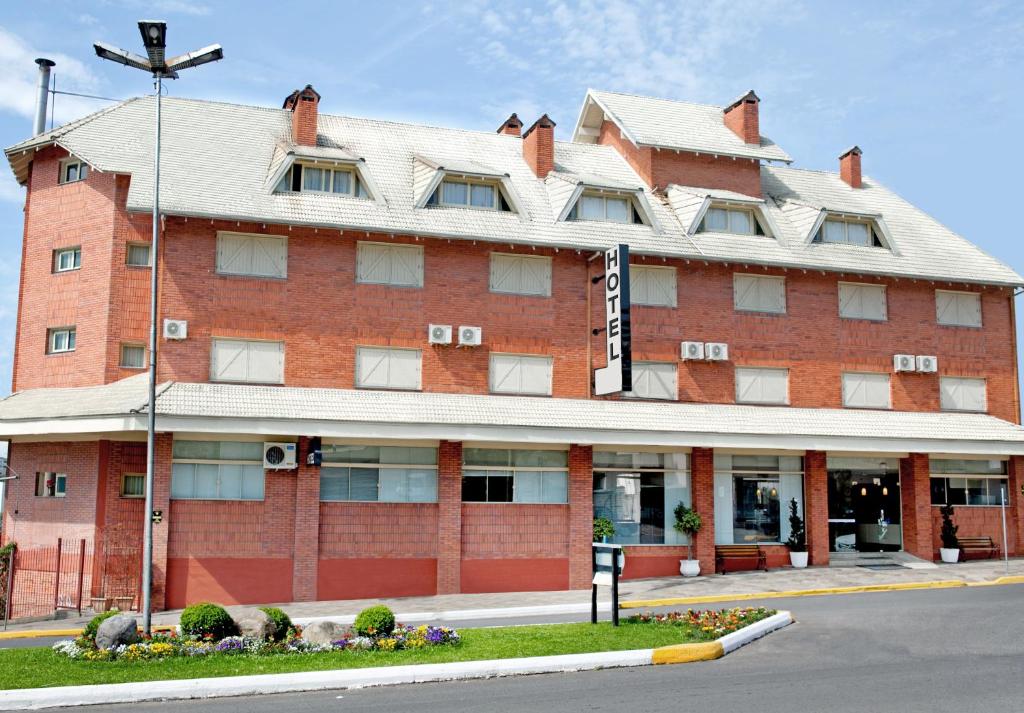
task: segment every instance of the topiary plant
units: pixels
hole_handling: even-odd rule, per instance
[[[806,537],[804,521],[797,512],[798,506],[796,498],[792,498],[790,502],[790,514],[789,518],[790,528],[790,535],[786,544],[792,552],[806,552]]]
[[[383,605],[376,605],[362,610],[355,619],[354,626],[356,633],[362,636],[385,636],[391,633],[395,627],[395,616],[391,609]]]
[[[613,537],[616,530],[613,522],[608,518],[603,516],[594,518],[593,523],[593,542],[604,542]]]
[[[279,608],[273,607],[260,607],[260,610],[264,612],[268,616],[275,626],[275,630],[272,638],[276,641],[281,641],[285,639],[288,631],[293,625],[289,617],[284,611]]]
[[[957,535],[958,530],[958,526],[953,523],[952,518],[954,514],[954,507],[951,505],[944,505],[940,510],[942,521],[940,536],[943,548],[948,549],[958,549],[960,545]]]
[[[210,637],[217,640],[237,634],[237,628],[230,614],[221,606],[216,604],[203,602],[186,607],[182,612],[180,619],[180,625],[182,634],[205,638]]]
[[[82,634],[82,638],[88,639],[90,641],[95,641],[96,636],[99,626],[107,619],[120,613],[118,609],[114,608],[105,612],[103,612],[93,617],[86,626]]]
[[[692,547],[693,537],[698,533],[702,526],[702,518],[695,510],[686,506],[683,502],[679,502],[674,510],[674,519],[675,517],[674,529],[678,532],[687,536],[687,559],[692,561]]]

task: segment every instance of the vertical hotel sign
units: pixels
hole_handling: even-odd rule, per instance
[[[621,244],[604,252],[605,275],[604,280],[606,313],[605,336],[607,366],[595,371],[595,395],[603,395],[632,390],[629,270],[629,253],[627,245]]]

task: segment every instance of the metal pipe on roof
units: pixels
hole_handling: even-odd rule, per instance
[[[44,132],[48,100],[49,96],[50,68],[55,66],[55,62],[46,58],[37,58],[35,61],[39,68],[38,74],[37,95],[36,109],[33,127],[33,135],[35,136]]]

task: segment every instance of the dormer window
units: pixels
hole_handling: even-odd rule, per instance
[[[820,243],[835,243],[869,247],[886,247],[873,223],[869,220],[836,216],[829,216],[824,221],[815,235],[813,242]]]
[[[565,219],[574,221],[578,220],[591,221],[644,224],[644,220],[630,198],[621,195],[591,192],[583,192]]]
[[[70,158],[61,163],[59,178],[59,184],[65,184],[85,180],[89,172],[89,165],[80,159]]]
[[[427,201],[426,206],[440,206],[470,208],[484,210],[511,211],[509,204],[502,192],[496,183],[478,180],[451,178],[445,178]]]
[[[711,206],[707,211],[697,230],[698,233],[722,233],[740,235],[754,235],[763,236],[767,234],[753,209],[727,206]]]
[[[323,193],[362,198],[369,198],[368,193],[356,170],[346,167],[323,167],[299,163],[295,163],[285,174],[278,183],[275,192],[304,192]]]

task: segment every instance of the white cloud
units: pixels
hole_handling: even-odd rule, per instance
[[[185,0],[159,0],[152,6],[159,10],[165,12],[191,15],[196,16],[206,16],[210,14],[211,10],[208,6],[201,3],[188,2]]]
[[[3,171],[0,176],[0,201],[11,202],[22,204],[25,199],[24,189],[17,182],[10,171]]]

